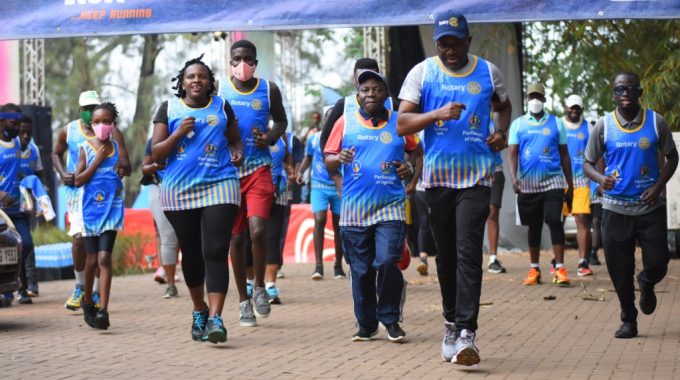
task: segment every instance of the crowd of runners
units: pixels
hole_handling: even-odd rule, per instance
[[[471,38],[464,15],[448,11],[435,16],[433,38],[437,54],[411,68],[398,94],[391,94],[374,58],[357,59],[353,75],[356,92],[338,101],[325,115],[315,114],[314,125],[298,138],[289,132],[279,86],[256,76],[257,46],[246,40],[235,41],[229,51],[230,73],[214,73],[201,57],[187,60],[172,80],[175,96],[160,104],[153,119],[154,128],[144,153],[141,184],[150,187],[150,206],[158,233],[158,253],[162,266],[155,279],[167,283],[164,298],[178,296],[176,265],[181,251],[181,272],[192,302],[191,335],[195,341],[226,342],[227,336],[223,315],[236,312],[223,310],[230,280],[229,255],[239,300],[238,317],[240,326],[257,326],[283,298],[275,282],[282,277],[282,252],[293,189],[307,184],[314,221],[315,280],[324,279],[323,252],[324,230],[330,209],[335,240],[334,278],[350,277],[356,328],[352,341],[369,341],[383,324],[390,342],[403,342],[408,334],[401,327],[405,293],[403,266],[405,245],[411,248],[419,274],[428,275],[428,257],[434,255],[444,317],[441,358],[465,367],[481,362],[476,340],[483,269],[483,239],[487,230],[490,256],[486,271],[500,275],[507,272],[498,258],[499,217],[506,172],[516,197],[517,223],[528,227],[529,266],[524,285],[540,284],[543,278],[539,262],[543,223],[547,224],[552,242],[551,282],[561,287],[571,284],[565,261],[564,217],[572,213],[577,225],[578,276],[589,276],[600,263],[597,250],[603,245],[608,272],[620,301],[622,323],[614,336],[628,339],[637,335],[634,271],[636,242],[641,247],[643,268],[637,275],[640,311],[649,315],[656,309],[655,285],[665,277],[669,258],[663,189],[678,165],[678,156],[669,126],[661,115],[640,105],[643,92],[638,74],[623,71],[614,77],[610,89],[616,108],[591,124],[584,117],[584,100],[579,94],[566,94],[562,118],[545,111],[547,90],[542,83],[532,83],[525,90],[528,112],[511,121],[512,108],[504,75],[495,64],[469,52]],[[132,170],[123,136],[116,125],[118,109],[91,90],[79,94],[80,117],[60,129],[51,160],[67,191],[66,199],[76,280],[74,290],[64,306],[72,310],[82,309],[85,321],[93,328],[108,329],[112,272],[111,257],[117,233],[123,228],[123,178]],[[29,303],[38,293],[28,215],[20,209],[22,182],[40,172],[30,148],[30,122],[13,103],[0,106],[0,203],[22,237],[23,257],[19,303]]]

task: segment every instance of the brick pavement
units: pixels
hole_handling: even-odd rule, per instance
[[[616,341],[612,336],[619,324],[617,301],[604,267],[594,267],[597,276],[584,279],[575,277],[575,251],[570,251],[567,260],[574,286],[562,289],[549,284],[532,287],[521,286],[529,262],[526,254],[500,254],[500,258],[509,270],[508,274],[484,276],[478,345],[481,350],[482,364],[477,370],[463,370],[440,360],[440,346],[443,330],[438,286],[435,277],[420,277],[412,266],[406,271],[409,283],[404,326],[409,341],[401,345],[388,342],[383,331],[374,342],[352,343],[350,338],[354,331],[349,281],[328,278],[316,283],[309,279],[313,265],[301,264],[283,267],[287,277],[280,281],[284,305],[274,305],[271,318],[258,320],[259,328],[239,327],[236,292],[229,293],[224,316],[228,332],[227,344],[195,343],[189,339],[190,301],[184,283],[179,284],[180,297],[172,300],[161,299],[164,288],[153,283],[151,274],[114,278],[110,311],[112,326],[106,333],[84,326],[81,313],[64,310],[63,303],[72,286],[72,281],[41,283],[41,295],[33,305],[16,305],[0,310],[0,379],[30,378],[145,378],[335,378],[419,379],[424,378],[548,378],[573,379],[680,378],[680,317],[680,304],[676,301],[680,279],[680,261],[671,261],[668,278],[658,285],[659,307],[654,315],[639,317],[640,338]],[[604,289],[605,302],[583,300],[582,282],[595,297]],[[545,254],[542,259],[545,275],[549,258]],[[552,302],[543,299],[550,295],[557,297]]]

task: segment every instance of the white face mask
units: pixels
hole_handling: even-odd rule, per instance
[[[532,99],[528,101],[528,107],[531,113],[536,114],[540,113],[543,109],[544,103],[541,101],[537,99]]]

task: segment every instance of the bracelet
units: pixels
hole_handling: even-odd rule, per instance
[[[415,170],[413,165],[412,163],[407,161],[407,166],[408,164],[409,171],[411,175],[414,174]]]

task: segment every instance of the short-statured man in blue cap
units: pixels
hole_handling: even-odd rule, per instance
[[[409,135],[423,131],[424,151],[423,183],[425,188],[431,226],[437,249],[436,265],[442,297],[445,331],[442,346],[442,358],[455,364],[469,366],[480,363],[479,352],[474,343],[476,334],[481,290],[483,256],[482,251],[485,222],[489,213],[490,187],[494,173],[494,154],[506,147],[506,136],[511,116],[511,105],[506,92],[503,74],[494,64],[469,53],[471,39],[466,18],[458,12],[450,11],[435,15],[434,29],[436,54],[417,65],[410,71],[401,89],[398,128],[399,135]],[[492,110],[495,129],[491,132]]]

